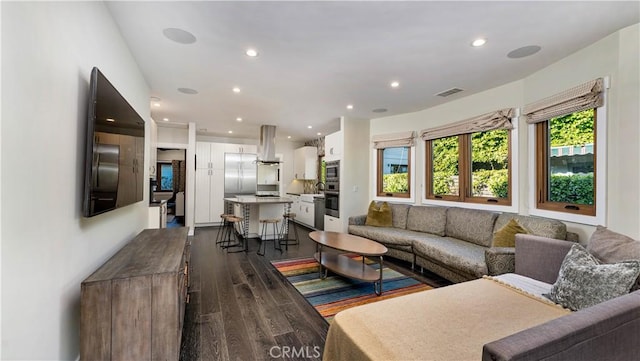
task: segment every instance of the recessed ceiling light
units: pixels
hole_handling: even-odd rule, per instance
[[[482,38],[479,38],[475,40],[470,44],[474,47],[478,47],[482,46],[486,44],[486,39]]]
[[[400,85],[398,81],[394,81],[390,83],[390,85],[392,88],[396,88],[400,86],[398,85]]]
[[[287,136],[287,139],[291,139],[291,136]]]
[[[115,122],[115,119],[111,118],[106,118],[106,121],[111,122]]]
[[[196,42],[196,37],[191,33],[182,29],[176,28],[167,28],[163,30],[164,36],[173,41],[178,43],[185,44],[190,44]]]
[[[163,122],[164,120],[165,122],[170,120],[168,119],[170,118],[163,118]]]
[[[533,55],[541,50],[541,47],[536,45],[529,45],[531,46],[526,46],[513,50],[507,54],[507,57],[512,59],[521,58]]]
[[[312,126],[310,125],[309,124],[307,128],[309,129],[312,129]]]
[[[237,117],[236,120],[238,122],[242,122],[243,119],[241,117]]]
[[[156,102],[152,104],[156,107],[159,107],[160,105],[160,103]]]
[[[178,88],[177,90],[182,93],[190,95],[198,94],[198,91],[194,89],[188,88]]]
[[[350,110],[354,108],[354,106],[350,104],[345,107]]]
[[[317,132],[317,134],[319,137],[322,133],[321,132]]]
[[[246,53],[247,56],[252,57],[257,57],[258,55],[258,54],[257,50],[250,48],[251,49],[247,49],[245,53]]]
[[[240,93],[240,91],[241,91],[239,87],[235,87],[232,89],[234,93]]]
[[[234,132],[231,130],[229,130],[228,133],[231,134]]]

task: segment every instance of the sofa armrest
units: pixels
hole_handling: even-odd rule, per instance
[[[550,321],[484,345],[482,360],[486,361],[505,360],[514,361],[537,360],[558,361],[602,360],[630,360],[637,359],[640,352],[640,344],[637,339],[640,332],[640,291],[636,291]]]
[[[561,264],[569,250],[574,243],[567,241],[525,234],[516,234],[515,239],[515,273],[551,284],[555,283]]]
[[[359,215],[357,216],[355,216],[349,217],[348,222],[349,225],[365,225],[367,215]]]
[[[573,242],[579,242],[579,237],[578,233],[572,232],[567,231],[566,234],[565,240]]]
[[[511,247],[493,247],[485,250],[485,260],[488,270],[488,275],[493,276],[507,273],[511,273],[515,272],[515,248]]]

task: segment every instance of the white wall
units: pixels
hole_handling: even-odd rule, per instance
[[[80,283],[124,244],[142,230],[147,224],[147,188],[143,202],[87,219],[81,216],[87,104],[90,72],[93,66],[97,66],[145,120],[149,119],[149,90],[147,85],[104,4],[100,2],[2,2],[1,32],[2,36],[2,155],[11,155],[2,159],[2,249],[2,359],[55,360],[72,360],[78,358],[79,348]],[[145,155],[144,169],[148,169],[149,154]]]
[[[374,135],[409,130],[419,130],[463,119],[507,106],[519,107],[598,77],[611,76],[611,88],[608,93],[607,166],[607,227],[635,238],[640,238],[640,172],[640,119],[639,32],[640,24],[621,30],[523,79],[419,112],[375,119],[371,121],[370,135]],[[528,167],[528,128],[523,120],[519,120],[518,153],[520,187],[518,210],[525,215],[528,210],[528,195],[530,186],[527,175]],[[582,242],[587,241],[595,227],[567,222],[568,229],[579,234]],[[424,144],[419,140],[416,153],[417,174],[424,174]],[[424,192],[421,184],[418,192]],[[418,183],[423,183],[419,177]]]

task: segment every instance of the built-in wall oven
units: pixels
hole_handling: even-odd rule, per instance
[[[339,212],[339,192],[335,192],[325,191],[325,214],[331,216],[339,218],[340,217]]]
[[[331,216],[340,218],[339,208],[340,200],[339,201],[340,181],[340,160],[335,161],[328,161],[326,164],[326,173],[325,196],[325,214]]]
[[[341,161],[338,160],[334,161],[330,161],[326,162],[326,182],[339,181],[340,175],[340,162]]]

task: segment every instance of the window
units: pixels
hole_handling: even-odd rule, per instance
[[[412,196],[411,184],[413,183],[412,166],[412,155],[415,135],[414,131],[403,132],[390,134],[378,135],[372,137],[373,148],[376,150],[375,155],[375,179],[376,183],[375,188],[375,197],[389,197],[404,198],[408,201]]]
[[[510,195],[510,130],[498,129],[430,140],[426,141],[427,198],[453,201],[507,205],[511,204]]]
[[[595,139],[597,123],[595,109],[588,109],[553,118],[536,124],[536,173],[537,208],[541,209],[594,216],[596,199],[595,197],[596,153]]]
[[[604,206],[599,206],[605,201],[604,194],[606,187],[604,170],[606,133],[604,79],[598,78],[526,106],[523,111],[532,127],[533,136],[531,144],[535,155],[532,159],[532,177],[535,181],[531,196],[532,214],[555,217],[560,219],[590,224],[604,223]]]
[[[378,155],[377,196],[410,198],[410,147],[390,147],[386,148],[378,149]]]
[[[426,199],[511,206],[511,132],[512,127],[511,119],[515,114],[515,109],[503,109],[498,111],[443,126],[422,131],[422,138],[425,142],[426,155],[425,160],[425,195]]]
[[[173,167],[171,163],[160,163],[160,161],[157,165],[158,175],[159,182],[158,183],[159,188],[158,191],[173,191]]]

